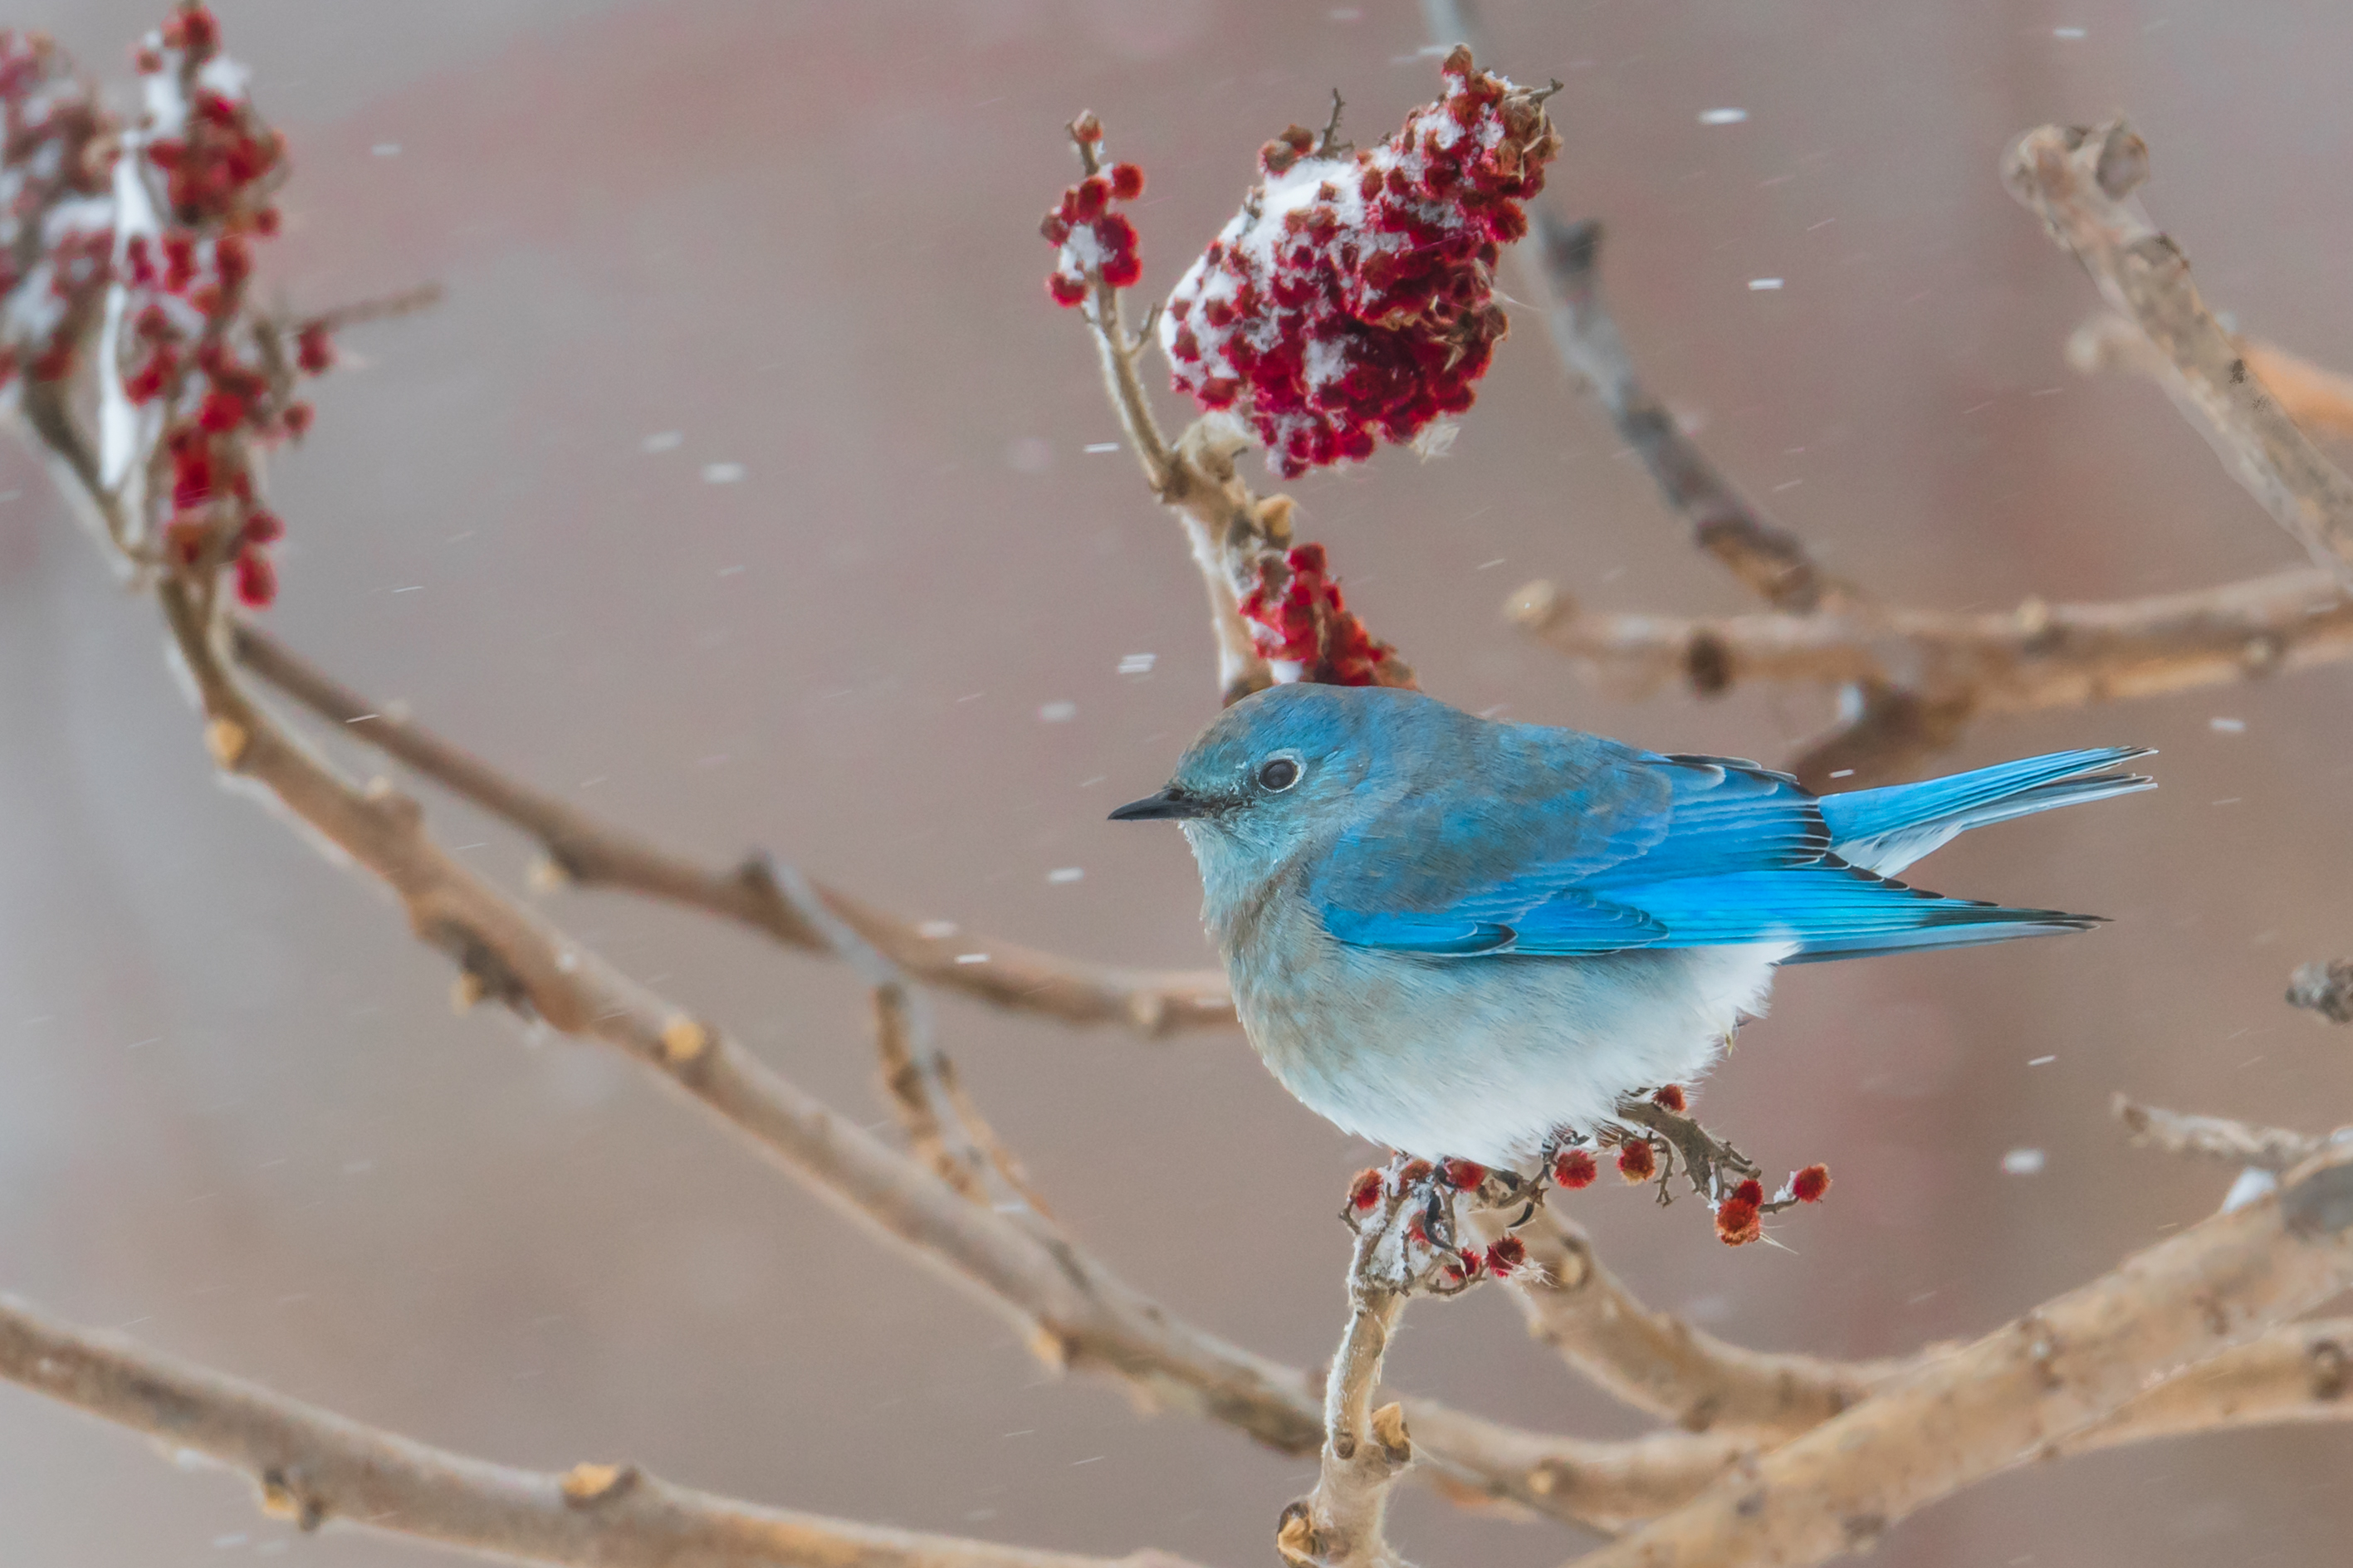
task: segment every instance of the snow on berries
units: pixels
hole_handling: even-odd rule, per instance
[[[1258,557],[1255,580],[1238,605],[1261,654],[1268,659],[1277,681],[1345,685],[1412,685],[1412,678],[1390,645],[1374,638],[1358,616],[1347,610],[1321,544],[1304,543]]]
[[[1113,202],[1133,201],[1144,192],[1144,172],[1134,163],[1101,164],[1102,125],[1091,110],[1071,122],[1071,134],[1080,149],[1086,173],[1080,182],[1066,189],[1059,204],[1048,212],[1039,228],[1046,240],[1058,247],[1055,269],[1048,277],[1049,294],[1060,306],[1073,307],[1084,300],[1095,279],[1114,289],[1133,286],[1142,276],[1138,235],[1126,216],[1111,210]]]
[[[135,54],[142,88],[141,111],[126,123],[111,118],[63,55],[45,40],[0,32],[0,104],[8,134],[0,154],[1,382],[12,397],[55,397],[79,365],[96,367],[100,478],[132,522],[124,542],[171,571],[225,575],[239,601],[257,608],[275,597],[278,574],[266,552],[284,531],[259,497],[260,447],[307,429],[311,410],[292,397],[298,374],[318,374],[332,363],[332,322],[271,321],[248,309],[257,246],[280,228],[273,196],[288,172],[285,142],[249,102],[244,68],[221,53],[219,24],[200,0],[182,0]]]
[[[1378,441],[1409,442],[1440,417],[1465,412],[1507,323],[1491,279],[1500,247],[1525,233],[1525,200],[1537,193],[1560,141],[1542,106],[1546,96],[1478,69],[1465,47],[1443,62],[1444,96],[1409,114],[1401,131],[1363,152],[1331,147],[1295,125],[1261,152],[1263,178],[1226,228],[1176,285],[1159,325],[1176,385],[1208,410],[1234,409],[1249,421],[1285,478],[1324,465],[1369,458]]]

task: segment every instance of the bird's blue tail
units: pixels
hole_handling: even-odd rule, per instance
[[[1831,851],[1849,863],[1883,876],[1893,876],[1968,829],[2059,806],[2097,800],[2155,787],[2155,781],[2146,776],[2112,771],[2126,762],[2152,753],[2150,749],[2120,747],[2071,751],[2009,763],[1937,779],[1822,796],[1818,805],[1832,838]]]

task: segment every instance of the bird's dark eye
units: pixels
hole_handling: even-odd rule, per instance
[[[1259,786],[1271,793],[1279,793],[1288,790],[1297,783],[1301,772],[1298,763],[1287,757],[1276,757],[1261,765],[1256,776]]]

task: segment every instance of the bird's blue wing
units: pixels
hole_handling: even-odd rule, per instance
[[[1568,732],[1513,726],[1510,759],[1464,758],[1458,773],[1430,782],[1345,835],[1310,879],[1308,891],[1335,939],[1355,945],[1455,958],[1498,954],[1587,955],[1640,948],[1683,948],[1787,941],[1801,958],[1828,958],[1987,941],[2090,923],[2078,917],[1942,898],[1851,866],[1833,854],[1821,806],[1790,778],[1737,760],[1650,754]]]

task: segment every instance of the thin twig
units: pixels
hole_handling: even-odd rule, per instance
[[[431,1447],[134,1344],[120,1336],[63,1324],[11,1298],[0,1298],[0,1375],[90,1414],[154,1437],[174,1453],[201,1454],[252,1479],[264,1512],[309,1531],[331,1521],[430,1541],[507,1561],[628,1568],[1108,1568],[1108,1560],[909,1531],[756,1505],[676,1486],[627,1464],[582,1464],[561,1475],[521,1469]],[[1130,1568],[1184,1568],[1179,1558],[1146,1551],[1117,1561]]]
[[[2178,1154],[2189,1154],[2283,1173],[2319,1153],[2330,1141],[2288,1130],[2261,1126],[2231,1119],[2179,1112],[2137,1102],[2118,1092],[2112,1100],[2112,1112],[2124,1123],[2132,1145]]]
[[[332,331],[351,326],[396,319],[438,306],[445,298],[446,290],[438,281],[430,281],[391,294],[356,300],[308,314],[288,323],[294,326],[320,326]]]
[[[229,631],[229,647],[240,666],[304,708],[538,840],[554,874],[579,886],[623,889],[680,904],[744,924],[786,945],[822,952],[827,944],[763,881],[760,853],[726,870],[690,861],[501,773],[397,711],[340,683],[259,626],[238,621]],[[975,933],[942,932],[892,916],[841,891],[818,885],[827,908],[900,968],[926,984],[960,992],[1008,1009],[1041,1014],[1072,1023],[1117,1023],[1152,1037],[1189,1028],[1233,1025],[1234,1014],[1222,973],[1137,971],[1090,964]]]
[[[1288,544],[1289,500],[1281,496],[1261,500],[1238,476],[1233,458],[1250,444],[1231,420],[1198,420],[1173,445],[1161,431],[1137,367],[1148,345],[1145,335],[1128,331],[1120,291],[1095,271],[1083,313],[1095,342],[1107,395],[1155,498],[1178,514],[1208,598],[1222,702],[1229,703],[1273,683],[1273,676],[1239,608],[1256,554]],[[1085,175],[1100,171],[1099,140],[1078,135],[1074,122],[1071,138]]]
[[[2200,299],[2180,248],[2151,225],[2132,194],[2148,175],[2148,149],[2124,120],[2090,129],[2044,126],[2026,133],[2005,159],[2003,176],[2015,197],[2040,215],[2052,239],[2078,258],[2109,305],[2132,321],[2168,362],[2172,374],[2159,378],[2179,408],[2209,439],[2235,478],[2345,586],[2353,590],[2353,482],[2317,450],[2249,365],[2247,358]]]
[[[959,1088],[952,1062],[937,1044],[928,1005],[895,964],[831,910],[811,883],[795,868],[764,860],[766,879],[795,913],[865,981],[872,996],[877,1049],[885,1089],[915,1153],[953,1187],[975,1201],[1003,1204],[1008,1199],[1050,1218],[1050,1213],[1022,1169]]]
[[[1522,247],[1525,273],[1542,286],[1552,338],[1564,363],[1599,400],[1621,436],[1642,461],[1668,505],[1692,525],[1694,542],[1773,608],[1796,613],[1834,608],[1854,602],[1854,591],[1821,568],[1798,536],[1740,494],[1687,437],[1671,411],[1644,386],[1599,289],[1599,259],[1603,230],[1597,220],[1570,221],[1541,211],[1534,216],[1534,247]]]
[[[1905,1380],[1718,1480],[1689,1504],[1579,1562],[1579,1568],[1726,1568],[1762,1562],[1794,1568],[1867,1547],[1909,1512],[2087,1430],[2133,1403],[2157,1376],[2233,1349],[2353,1283],[2353,1148],[2301,1167],[2274,1195],[2204,1221],[1966,1348],[1926,1363]]]

